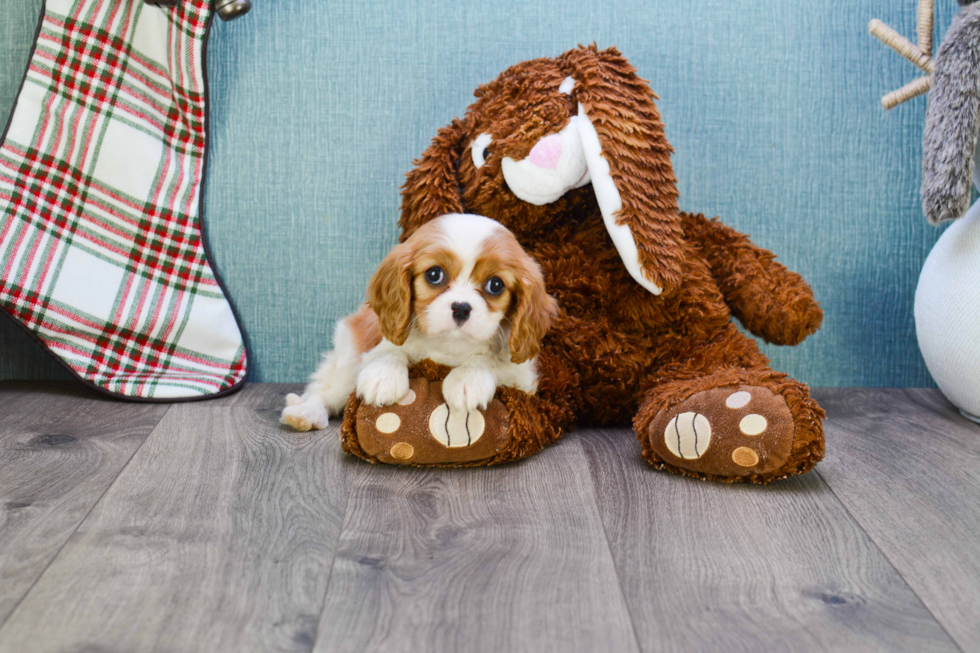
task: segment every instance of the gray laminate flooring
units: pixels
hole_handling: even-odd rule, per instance
[[[962,418],[936,391],[835,389],[815,392],[827,412],[827,456],[814,473],[765,487],[705,483],[655,471],[640,459],[634,435],[626,429],[582,430],[527,461],[490,469],[422,470],[369,465],[341,454],[336,425],[313,434],[293,434],[276,421],[288,385],[252,385],[232,397],[194,404],[140,405],[110,401],[72,385],[0,383],[0,652],[449,651],[928,651],[980,651],[980,427]]]

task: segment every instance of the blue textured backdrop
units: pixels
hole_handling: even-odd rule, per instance
[[[912,66],[868,36],[867,22],[877,16],[909,37],[915,34],[915,0],[690,0],[686,2],[529,0],[473,3],[456,0],[254,0],[253,13],[231,24],[215,23],[209,52],[212,98],[213,147],[206,202],[206,224],[216,263],[238,307],[253,347],[254,381],[300,381],[311,371],[336,319],[362,301],[367,278],[397,237],[398,189],[412,159],[422,151],[438,127],[464,111],[475,87],[518,60],[557,54],[581,42],[621,48],[660,95],[684,209],[717,215],[773,251],[811,282],[827,314],[823,330],[797,349],[767,348],[777,366],[814,385],[917,386],[932,384],[916,347],[911,308],[917,274],[938,233],[922,219],[918,194],[924,98],[887,113],[877,105],[880,95],[916,77]],[[41,0],[0,0],[0,117],[12,107],[28,53]],[[60,378],[65,375],[25,336],[2,319],[0,323],[0,378]],[[938,0],[937,43],[958,8],[954,0]]]

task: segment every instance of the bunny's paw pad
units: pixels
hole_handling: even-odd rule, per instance
[[[780,468],[790,457],[795,429],[792,415],[783,397],[765,387],[740,385],[715,388],[697,393],[659,414],[650,422],[645,450],[652,450],[649,458],[654,465],[666,464],[701,474],[735,477],[771,472]]]
[[[506,408],[495,398],[485,410],[450,409],[442,395],[442,382],[431,382],[423,378],[411,378],[409,392],[394,405],[380,407],[361,402],[356,415],[356,431],[359,445],[367,455],[383,463],[405,465],[426,465],[446,466],[471,464],[491,459],[505,447],[508,441],[509,418]]]

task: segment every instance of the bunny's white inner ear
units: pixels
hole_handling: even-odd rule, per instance
[[[471,154],[474,165],[478,169],[482,167],[485,163],[484,150],[489,146],[492,141],[492,136],[488,133],[483,133],[471,142]]]
[[[660,295],[663,289],[647,279],[640,264],[637,245],[629,226],[625,224],[617,224],[616,217],[622,208],[622,198],[611,175],[609,164],[603,155],[599,137],[583,106],[579,102],[577,123],[587,165],[593,188],[605,226],[627,270],[634,280],[654,295]]]

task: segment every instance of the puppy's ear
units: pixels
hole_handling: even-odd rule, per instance
[[[464,212],[458,176],[458,164],[464,146],[465,134],[463,123],[455,118],[450,124],[440,129],[430,145],[418,160],[413,162],[413,169],[407,174],[406,181],[402,188],[401,216],[399,222],[402,229],[402,241],[406,240],[413,232],[428,221],[445,214]]]
[[[680,284],[683,253],[679,244],[684,241],[678,215],[676,180],[670,159],[672,149],[665,136],[662,120],[654,101],[656,97],[646,81],[636,75],[636,70],[615,48],[599,51],[594,45],[569,51],[560,56],[557,63],[575,79],[572,95],[578,103],[580,131],[594,190],[604,221],[626,267],[637,282],[655,294],[669,292]]]
[[[511,319],[512,326],[509,342],[512,362],[519,364],[538,356],[542,339],[559,313],[558,302],[546,292],[546,287],[539,265],[528,255],[526,259],[517,271],[518,287],[516,291],[516,300]]]
[[[383,261],[369,282],[367,295],[369,305],[378,316],[380,329],[383,336],[395,345],[403,345],[408,336],[412,321],[412,270],[413,252],[410,244],[403,243],[396,246]]]

